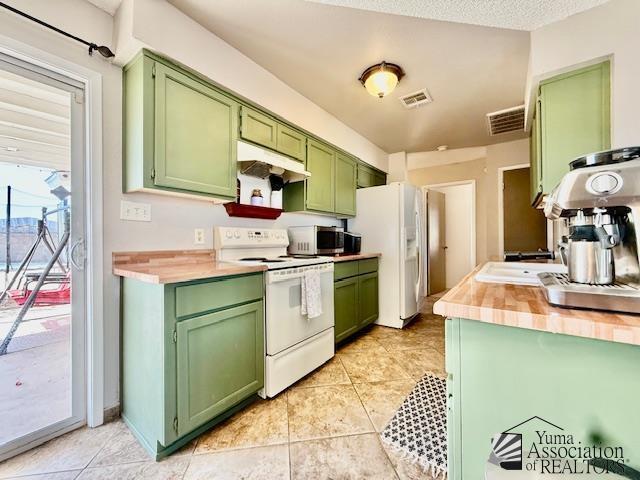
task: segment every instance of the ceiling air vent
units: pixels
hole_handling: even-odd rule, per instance
[[[493,136],[505,133],[524,130],[525,118],[525,109],[524,104],[520,106],[514,107],[487,114],[487,124],[490,136]]]
[[[423,89],[401,97],[399,99],[406,109],[410,109],[415,108],[419,106],[427,104],[432,102],[433,100],[429,93],[426,89]]]

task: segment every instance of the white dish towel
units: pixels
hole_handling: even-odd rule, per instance
[[[301,280],[301,315],[308,315],[308,319],[312,319],[322,315],[322,298],[320,273],[316,270],[306,270]]]

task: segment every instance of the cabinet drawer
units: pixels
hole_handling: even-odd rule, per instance
[[[358,275],[358,261],[351,261],[347,262],[339,262],[334,265],[334,280],[337,281],[346,278]]]
[[[228,307],[239,304],[261,299],[263,295],[263,278],[262,274],[228,278],[181,286],[177,286],[175,290],[176,304],[176,317],[178,318]]]
[[[378,270],[378,258],[372,258],[359,261],[359,270],[358,272],[360,275],[368,273],[375,272]]]

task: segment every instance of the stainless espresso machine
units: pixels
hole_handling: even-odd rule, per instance
[[[638,254],[640,247],[636,227],[640,219],[640,147],[631,147],[586,155],[571,162],[569,171],[545,201],[544,213],[550,219],[564,221],[569,233],[559,245],[560,256],[568,268],[568,274],[544,273],[538,274],[548,302],[561,307],[585,308],[634,313],[640,313],[640,266]]]

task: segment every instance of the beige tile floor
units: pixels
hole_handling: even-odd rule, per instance
[[[63,480],[72,479],[207,479],[266,479],[384,479],[416,480],[430,477],[383,446],[379,434],[418,380],[427,371],[444,376],[444,319],[430,314],[432,301],[428,301],[423,314],[402,331],[374,325],[338,350],[335,358],[273,399],[259,401],[203,435],[174,455],[160,462],[153,462],[120,420],[95,429],[80,429],[0,464],[0,479],[10,478]]]

